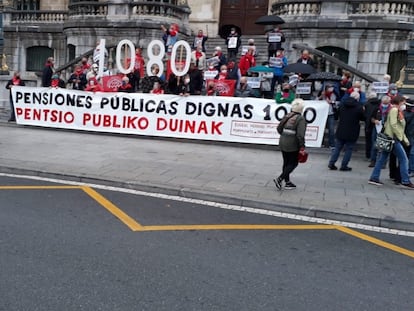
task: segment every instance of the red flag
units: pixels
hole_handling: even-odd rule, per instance
[[[214,79],[216,80],[208,80],[207,82],[207,86],[210,81],[213,81],[215,85],[215,89],[219,94],[221,96],[230,96],[230,97],[234,96],[235,90],[236,80],[220,80]]]
[[[123,74],[120,74],[116,75],[106,76],[102,77],[103,91],[106,92],[117,92],[122,83]]]

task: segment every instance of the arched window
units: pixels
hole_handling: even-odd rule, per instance
[[[326,46],[322,47],[318,47],[317,49],[327,54],[332,56],[345,63],[346,64],[348,64],[349,52],[349,51],[339,47],[329,46]],[[340,68],[337,68],[337,66],[331,63],[327,64],[324,59],[323,59],[319,57],[314,57],[316,58],[315,60],[317,64],[320,71],[326,71],[335,72],[341,76],[342,72]]]
[[[38,46],[34,47],[31,47],[27,49],[26,54],[26,71],[42,71],[48,57],[52,57],[54,56],[54,52],[51,48],[43,46]]]

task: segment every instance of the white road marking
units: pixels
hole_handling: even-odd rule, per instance
[[[394,229],[385,228],[381,227],[341,221],[298,215],[290,213],[279,212],[270,210],[247,207],[240,206],[209,201],[182,197],[157,193],[147,192],[136,190],[110,186],[71,181],[35,176],[9,174],[7,173],[0,173],[0,176],[35,180],[39,181],[57,183],[69,185],[84,186],[88,186],[97,189],[106,190],[144,196],[196,204],[241,212],[245,212],[295,220],[322,224],[343,226],[351,228],[375,232],[406,236],[414,237],[414,232]]]

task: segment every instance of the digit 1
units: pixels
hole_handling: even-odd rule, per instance
[[[265,112],[264,120],[271,120],[270,113],[270,105],[267,105],[263,110],[263,112]]]

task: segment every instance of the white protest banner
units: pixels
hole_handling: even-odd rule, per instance
[[[311,87],[312,83],[310,82],[301,82],[296,85],[296,89],[295,93],[298,94],[310,94],[311,92]]]
[[[290,110],[290,104],[276,104],[273,100],[254,98],[245,98],[218,96],[193,96],[183,97],[175,95],[160,95],[137,93],[96,93],[56,88],[40,88],[13,86],[12,92],[17,124],[80,130],[178,138],[277,145],[279,141],[279,136],[276,130],[278,123]],[[306,145],[310,147],[321,147],[329,105],[324,101],[305,101],[304,117],[308,121],[306,136]]]
[[[384,94],[388,93],[389,87],[389,83],[385,81],[379,81],[381,82],[374,81],[376,82],[372,82],[372,91],[376,92],[378,94]]]
[[[283,59],[280,57],[270,57],[269,60],[269,67],[271,67],[282,68],[283,66]]]

